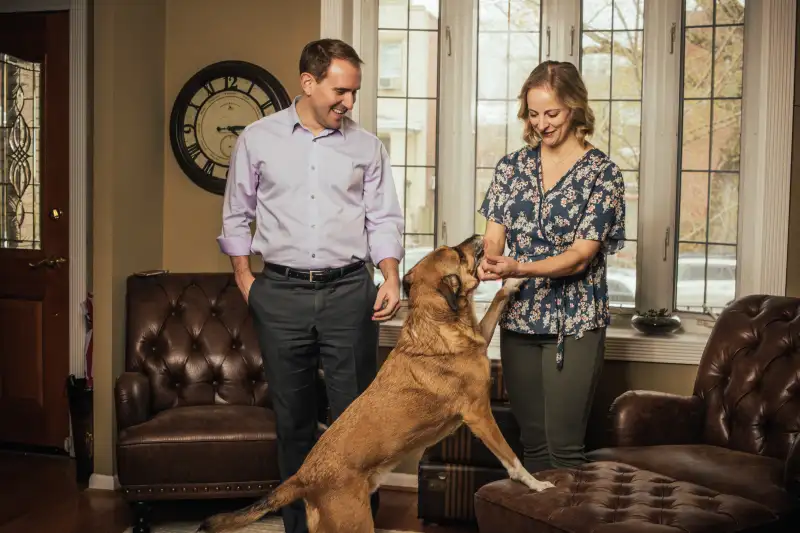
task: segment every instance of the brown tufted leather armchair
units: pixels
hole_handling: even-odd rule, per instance
[[[259,496],[277,484],[279,479],[274,414],[271,408],[259,347],[248,308],[231,274],[177,274],[157,273],[153,275],[132,275],[127,280],[126,353],[125,371],[117,380],[115,390],[117,429],[116,458],[119,482],[125,498],[134,503],[136,533],[149,531],[146,501],[168,499],[223,498]],[[320,386],[318,392],[321,416],[326,412],[324,387]]]
[[[617,398],[611,407],[612,437],[613,446],[593,451],[588,455],[594,461],[616,461],[706,487],[722,493],[736,495],[761,504],[779,516],[800,512],[800,347],[800,298],[753,295],[737,300],[721,313],[712,332],[699,365],[693,394],[687,397],[651,391],[628,391]]]
[[[700,362],[692,396],[683,396],[651,391],[628,391],[618,397],[610,408],[612,446],[588,452],[591,462],[573,469],[552,469],[536,476],[555,483],[556,490],[532,493],[519,484],[504,480],[481,487],[474,498],[481,533],[565,531],[580,533],[593,531],[616,532],[712,532],[799,531],[800,515],[800,298],[752,295],[735,300],[719,315]]]

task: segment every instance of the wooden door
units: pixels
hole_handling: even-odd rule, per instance
[[[0,14],[0,442],[26,445],[63,447],[69,432],[69,417],[65,386],[69,371],[68,276],[69,125],[69,12]]]

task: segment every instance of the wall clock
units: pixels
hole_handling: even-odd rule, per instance
[[[195,184],[208,191],[220,195],[224,195],[230,156],[238,136],[247,125],[265,116],[290,106],[292,101],[281,83],[270,73],[261,67],[244,61],[222,61],[208,66],[194,74],[184,85],[177,96],[171,112],[169,132],[172,149],[180,168]]]

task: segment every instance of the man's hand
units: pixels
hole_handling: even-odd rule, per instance
[[[255,280],[250,269],[249,262],[249,257],[245,256],[232,256],[231,261],[237,286],[242,294],[246,302],[249,303],[249,295],[251,287]]]
[[[249,295],[252,285],[255,281],[255,277],[249,272],[244,273],[240,274],[237,273],[235,277],[237,285],[243,296],[246,302],[249,303]]]
[[[390,280],[385,281],[379,288],[376,300],[373,308],[374,312],[372,318],[375,321],[386,321],[392,319],[395,315],[399,308],[400,297],[399,284],[399,279]]]
[[[383,275],[385,281],[379,288],[375,303],[373,308],[374,312],[372,318],[375,321],[386,321],[392,319],[399,309],[400,297],[399,263],[395,258],[386,258],[380,262],[379,267]]]

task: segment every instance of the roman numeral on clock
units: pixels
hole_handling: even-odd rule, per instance
[[[192,159],[196,159],[199,154],[201,153],[201,149],[197,143],[195,143],[187,147],[187,151],[189,155]]]
[[[203,171],[207,174],[209,175],[213,175],[213,172],[216,165],[213,161],[209,160],[207,160],[207,161],[203,167]]]

